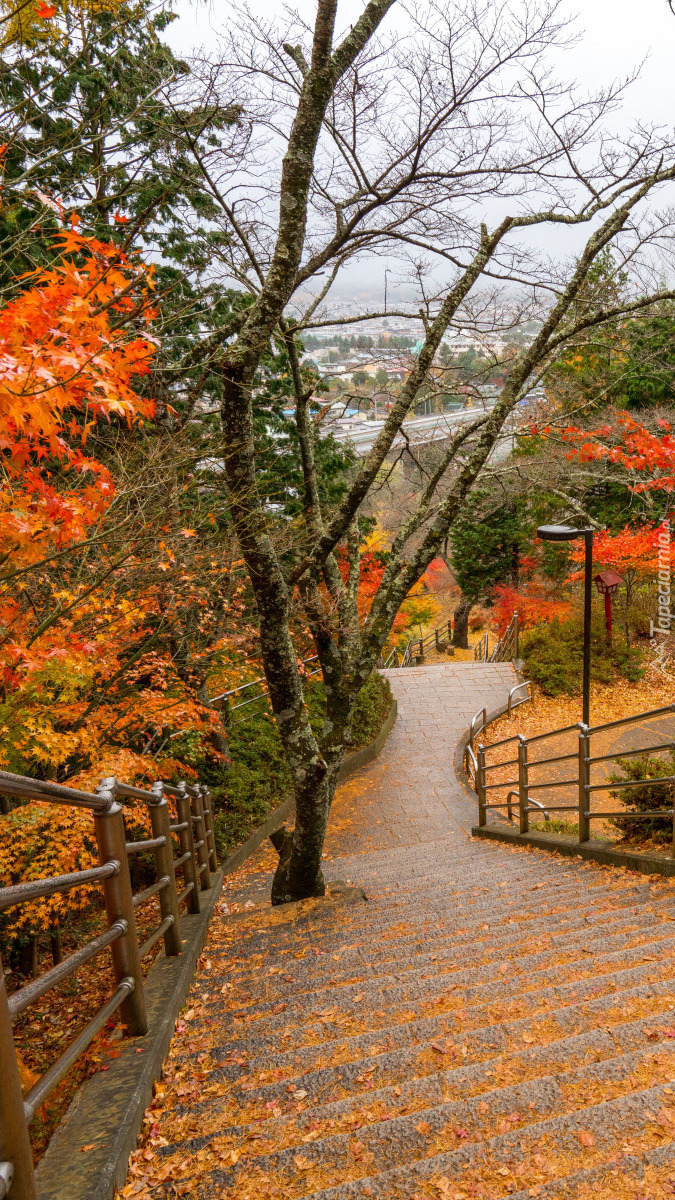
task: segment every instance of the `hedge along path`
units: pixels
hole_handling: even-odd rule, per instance
[[[475,808],[451,777],[453,741],[480,703],[497,708],[512,681],[508,667],[457,665],[391,672],[400,718],[382,757],[339,793],[325,876],[362,884],[369,899],[337,889],[325,899],[271,909],[259,891],[274,860],[251,865],[249,876],[230,882],[146,1121],[140,1148],[133,1157],[123,1197],[263,1200],[267,1197],[320,1200],[542,1197],[660,1200],[675,1193],[675,892],[670,882],[467,837]]]

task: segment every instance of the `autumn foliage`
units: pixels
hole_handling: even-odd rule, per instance
[[[589,430],[570,425],[563,432],[563,440],[567,447],[568,459],[581,463],[590,463],[604,461],[622,468],[633,476],[631,487],[636,493],[661,490],[672,491],[675,486],[675,438],[671,424],[662,418],[657,420],[655,429],[650,429],[646,422],[628,414],[620,414],[612,424],[605,423]]]
[[[594,536],[593,553],[594,565],[598,567],[612,567],[621,575],[654,576],[658,570],[658,550],[659,526],[653,527],[643,526],[636,528],[627,527],[616,533],[605,530],[598,531]],[[583,563],[584,557],[583,546],[574,550],[571,555],[573,563]],[[583,570],[574,570],[570,576],[570,581],[582,578]]]
[[[391,646],[405,643],[416,625],[425,625],[433,620],[439,608],[433,598],[434,578],[445,565],[439,560],[433,560],[425,574],[411,589],[393,622],[389,641]],[[367,617],[383,576],[387,561],[384,536],[379,530],[368,536],[360,555],[357,605],[359,616],[363,619]],[[348,579],[349,569],[347,553],[343,547],[338,556],[338,564],[344,581]]]
[[[529,583],[526,589],[519,589],[507,584],[497,585],[493,592],[493,618],[499,638],[503,635],[515,612],[518,612],[519,624],[522,629],[566,617],[571,611],[571,601],[551,593],[551,588],[542,582],[536,580]]]
[[[160,735],[175,728],[207,735],[220,725],[218,715],[205,707],[154,635],[166,604],[179,608],[171,573],[187,568],[170,547],[177,540],[189,546],[191,530],[150,530],[139,520],[129,526],[126,549],[116,558],[114,533],[107,518],[118,492],[112,469],[89,449],[93,437],[114,425],[123,437],[153,418],[156,405],[140,390],[154,356],[152,274],[138,258],[112,245],[85,237],[72,228],[61,232],[55,265],[26,281],[26,287],[0,312],[0,448],[2,452],[2,485],[0,492],[0,766],[94,787],[106,773],[148,783],[159,775],[195,776],[195,768],[171,754],[176,742]],[[95,854],[89,814],[33,803],[15,808],[4,816],[0,881],[5,883],[63,873],[92,864]],[[51,928],[58,919],[61,901],[57,896],[15,913],[12,930]],[[67,898],[69,911],[88,902],[85,890]],[[144,811],[129,812],[130,825],[148,828]],[[199,588],[190,588],[191,605],[199,608]],[[161,766],[147,750],[163,750]]]
[[[114,247],[67,230],[60,236],[61,259],[0,312],[0,449],[3,453],[3,486],[0,495],[0,553],[22,565],[82,537],[110,503],[114,488],[110,474],[101,463],[86,454],[87,439],[96,422],[114,415],[129,423],[152,415],[153,403],[139,396],[132,386],[135,378],[148,372],[154,348],[148,336],[131,335],[120,318],[133,311],[149,320],[152,314],[147,295],[150,274],[142,265]]]

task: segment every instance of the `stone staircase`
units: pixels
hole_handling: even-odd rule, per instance
[[[435,825],[425,840],[423,816],[408,844],[392,846],[383,833],[379,848],[339,857],[334,846],[326,873],[335,880],[326,899],[270,909],[262,892],[263,874],[232,882],[223,900],[184,1018],[180,1023],[123,1195],[149,1199],[187,1194],[197,1200],[301,1200],[387,1200],[554,1197],[600,1200],[656,1200],[675,1195],[675,891],[670,881],[474,840],[461,832],[464,798],[457,792],[458,824],[441,837]],[[401,692],[403,736],[413,736],[414,715]]]

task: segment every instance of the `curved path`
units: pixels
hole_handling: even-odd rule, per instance
[[[474,807],[454,781],[452,759],[457,738],[479,706],[495,707],[511,685],[510,668],[452,664],[391,673],[401,715],[381,759],[344,784],[336,800],[325,865],[327,879],[352,879],[368,893],[334,885],[325,899],[270,909],[260,888],[269,884],[262,860],[228,885],[159,1086],[122,1196],[148,1200],[188,1195],[195,1200],[396,1200],[530,1200],[664,1200],[675,1195],[675,893],[671,882],[470,838]]]
[[[345,782],[336,795],[327,842],[329,855],[414,845],[450,837],[466,838],[477,819],[477,805],[457,783],[453,763],[455,747],[477,711],[485,706],[490,713],[507,702],[509,690],[519,681],[511,663],[493,664],[452,663],[385,671],[398,705],[398,718],[379,758]]]

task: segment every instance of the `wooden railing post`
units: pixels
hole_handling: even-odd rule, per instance
[[[477,769],[476,782],[478,799],[479,819],[479,826],[485,826],[487,823],[487,817],[485,793],[485,748],[483,744],[479,744],[477,750]]]
[[[513,632],[513,649],[511,657],[513,661],[519,658],[519,620],[518,613],[516,610],[513,615],[513,623],[514,627]]]
[[[6,1178],[5,1183],[11,1182],[9,1192],[12,1200],[37,1200],[37,1194],[32,1157],[14,1041],[3,966],[0,959],[0,1165]]]
[[[590,809],[589,774],[589,767],[588,760],[590,752],[590,739],[587,725],[580,723],[578,769],[578,784],[579,790],[578,794],[579,812],[579,842],[589,841],[590,835],[590,821],[587,815]]]
[[[119,868],[116,874],[102,881],[109,927],[116,921],[125,921],[127,929],[124,935],[112,943],[111,950],[115,979],[117,986],[128,976],[134,979],[134,989],[121,1005],[122,1018],[129,1034],[133,1036],[144,1035],[148,1030],[139,948],[133,905],[122,807],[114,798],[114,780],[107,779],[96,789],[98,794],[106,797],[110,803],[106,811],[95,813],[94,820],[100,863],[116,862]]]
[[[529,830],[529,814],[528,777],[528,752],[527,741],[523,735],[519,735],[518,750],[518,784],[520,833],[525,835]]]
[[[151,790],[158,798],[156,803],[149,805],[150,818],[152,827],[153,838],[164,838],[164,844],[154,849],[157,878],[168,877],[170,883],[159,892],[159,899],[162,922],[171,918],[171,923],[164,933],[164,946],[166,957],[180,955],[182,947],[181,943],[172,838],[170,830],[170,817],[167,799],[163,794],[163,784],[160,781],[153,783]]]
[[[176,798],[176,803],[178,822],[187,826],[180,833],[181,854],[189,852],[189,858],[185,861],[183,869],[183,876],[186,886],[192,884],[188,899],[188,911],[192,914],[200,913],[199,888],[199,879],[194,841],[192,814],[190,802],[185,783],[181,782],[178,786],[179,794]]]

